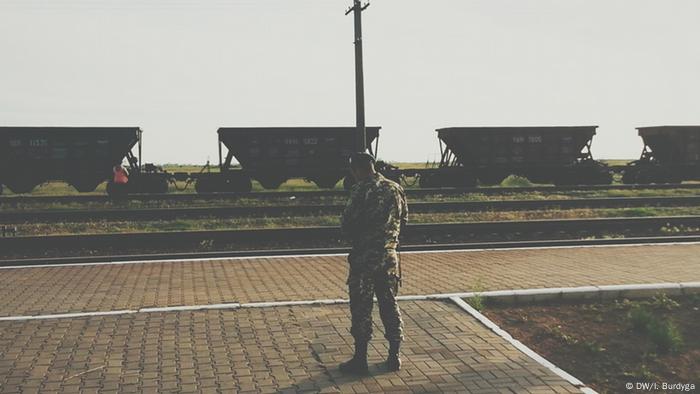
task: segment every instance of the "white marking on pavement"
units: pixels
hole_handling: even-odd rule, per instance
[[[215,309],[237,309],[241,307],[241,303],[225,303],[223,304],[211,304],[188,306],[157,307],[143,308],[140,309],[136,312],[143,313],[171,312],[190,311],[195,311]]]
[[[486,298],[550,296],[561,296],[568,294],[584,298],[588,296],[601,296],[607,293],[618,293],[628,291],[638,291],[643,295],[652,295],[656,292],[667,290],[678,290],[682,292],[700,293],[700,282],[684,282],[682,283],[667,283],[645,284],[613,285],[575,287],[563,288],[541,288],[510,290],[500,290],[480,292],[444,293],[424,295],[414,295],[398,296],[397,301],[404,301],[442,300],[456,298],[469,298],[477,295]],[[240,303],[203,304],[187,306],[147,307],[136,310],[120,310],[114,311],[69,313],[38,315],[27,315],[0,317],[0,321],[16,321],[50,319],[92,317],[141,313],[175,312],[223,309],[260,308],[346,304],[350,300],[342,299],[320,299],[316,300],[286,301]]]
[[[38,320],[70,318],[89,317],[98,317],[118,315],[131,314],[139,312],[135,310],[117,310],[115,311],[91,312],[70,313],[27,316],[14,316],[0,317],[0,321],[15,321]]]

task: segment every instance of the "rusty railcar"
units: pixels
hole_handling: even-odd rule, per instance
[[[641,127],[637,128],[639,136],[643,138],[644,146],[640,159],[630,164],[624,169],[623,182],[629,184],[676,183],[686,180],[695,180],[700,179],[700,126],[653,126],[651,127]]]
[[[613,180],[606,166],[594,160],[591,153],[591,142],[598,126],[549,126],[547,127],[459,127],[443,128],[437,130],[441,148],[441,161],[437,171],[421,173],[421,186],[426,187],[455,186],[472,186],[478,182],[482,184],[497,184],[510,175],[518,175],[526,177],[535,183],[553,183],[558,185],[573,184],[609,184]]]
[[[353,127],[237,127],[218,129],[219,145],[219,162],[220,172],[207,173],[196,175],[196,191],[201,192],[249,192],[252,187],[251,180],[257,180],[265,189],[276,189],[288,179],[302,178],[313,182],[322,188],[332,188],[348,174],[348,156],[357,149],[357,129]],[[378,139],[380,127],[367,127],[367,147]],[[241,165],[239,170],[231,165],[234,159]],[[227,148],[227,154],[223,154],[223,147]],[[372,150],[376,152],[376,144]]]

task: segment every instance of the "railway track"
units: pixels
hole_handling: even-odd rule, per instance
[[[213,252],[131,254],[101,256],[47,257],[0,260],[0,267],[50,265],[64,265],[98,263],[153,261],[172,261],[256,257],[260,258],[282,256],[326,255],[333,254],[347,254],[350,249],[346,247],[334,248],[277,249],[265,250],[233,250]],[[414,252],[460,250],[560,247],[650,244],[695,243],[700,242],[700,235],[683,236],[639,237],[599,239],[572,239],[529,241],[481,242],[438,244],[408,245],[400,247],[401,252]]]
[[[0,213],[0,224],[9,224],[37,222],[73,222],[107,220],[164,220],[213,217],[222,218],[284,216],[333,215],[342,213],[345,205],[290,205],[180,208],[76,210],[9,211]],[[684,207],[700,205],[700,196],[688,196],[686,197],[639,197],[537,200],[474,201],[454,202],[420,202],[410,203],[409,208],[412,213],[467,212],[492,211],[504,211],[590,208],[594,209],[609,208],[660,207]]]
[[[201,231],[132,233],[77,235],[25,236],[0,238],[0,258],[6,259],[27,253],[48,252],[60,255],[64,251],[96,251],[109,250],[111,254],[128,249],[153,251],[178,249],[183,250],[196,250],[204,245],[209,248],[216,247],[238,250],[263,248],[268,249],[324,248],[344,246],[340,230],[336,227],[305,227],[301,228],[252,229]],[[563,239],[562,235],[584,237],[604,233],[624,234],[628,236],[657,235],[661,227],[690,228],[692,233],[700,233],[700,216],[675,216],[669,217],[578,219],[487,222],[422,224],[409,225],[405,231],[404,244],[408,246],[435,243],[449,243],[478,242],[490,239],[500,241],[514,238],[518,240]]]
[[[615,190],[656,190],[679,189],[700,189],[700,183],[680,184],[628,185],[593,185],[559,186],[517,187],[449,188],[421,189],[405,189],[408,197],[417,197],[439,195],[447,196],[451,195],[470,194],[496,195],[518,193],[543,192],[592,191]],[[243,193],[175,194],[154,194],[128,195],[124,200],[149,202],[150,201],[181,201],[232,200],[244,198],[255,199],[297,198],[307,197],[320,198],[347,196],[348,192],[341,190],[315,190],[313,191],[270,191]],[[23,203],[41,203],[46,204],[69,203],[108,202],[116,200],[106,195],[74,195],[52,196],[34,196],[20,195],[0,197],[0,204],[8,205]]]

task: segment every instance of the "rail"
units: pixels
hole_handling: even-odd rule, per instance
[[[296,256],[345,254],[349,252],[349,247],[337,247],[335,248],[277,249],[259,250],[245,250],[206,252],[129,254],[102,256],[47,257],[0,260],[0,267],[48,265],[65,265],[99,263],[176,261],[254,257],[259,258],[282,256]],[[408,245],[400,247],[402,252],[448,251],[490,249],[544,248],[624,245],[700,243],[700,235],[688,236],[632,237],[620,238],[586,239],[570,239],[526,241],[477,242],[461,243]]]
[[[107,249],[111,252],[132,249],[155,251],[159,249],[200,248],[204,245],[210,247],[218,245],[234,245],[241,250],[263,246],[267,249],[305,247],[338,247],[343,246],[340,228],[325,226],[318,227],[223,230],[75,235],[23,236],[0,239],[0,258],[23,255],[26,251],[48,253],[52,251],[81,250],[93,251]],[[495,236],[501,241],[506,234],[524,234],[528,236],[545,233],[564,234],[584,234],[599,231],[612,232],[629,230],[659,232],[661,227],[688,228],[697,233],[700,226],[700,216],[675,216],[669,217],[572,219],[457,223],[416,224],[407,226],[404,243],[408,245],[436,243],[445,238],[454,244],[465,238],[476,242],[483,235]]]
[[[700,189],[700,183],[680,184],[628,185],[589,185],[567,186],[507,187],[457,188],[406,189],[407,196],[416,197],[438,195],[450,195],[471,194],[496,195],[518,193],[545,192],[590,191],[617,190],[657,190],[680,189]],[[208,200],[233,200],[243,198],[264,199],[313,197],[317,198],[346,196],[348,192],[341,190],[315,190],[311,191],[267,191],[244,193],[167,194],[135,194],[124,197],[120,200],[141,201],[185,201]],[[44,196],[18,195],[0,197],[0,204],[35,203],[46,203],[103,202],[120,201],[106,195],[78,195]]]
[[[36,222],[55,222],[66,221],[71,222],[109,220],[163,220],[212,217],[223,218],[281,216],[333,215],[342,213],[345,205],[337,204],[335,205],[283,205],[261,206],[209,207],[183,208],[122,209],[60,210],[14,211],[0,211],[0,224],[14,224]],[[411,213],[506,211],[590,208],[594,209],[609,208],[664,207],[684,207],[700,205],[700,196],[685,196],[681,197],[631,197],[609,198],[535,200],[460,201],[456,202],[418,202],[408,203]]]

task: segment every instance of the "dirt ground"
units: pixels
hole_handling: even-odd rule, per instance
[[[700,392],[700,296],[695,295],[690,297],[672,298],[658,296],[651,300],[641,301],[618,300],[604,303],[552,303],[517,306],[487,306],[483,313],[509,333],[539,354],[601,393],[648,392]],[[659,336],[635,323],[634,309],[648,310],[648,326],[664,326],[669,322],[677,328],[675,337],[681,338],[676,350],[665,349]],[[664,384],[682,384],[664,389]],[[642,386],[645,382],[652,385]]]

